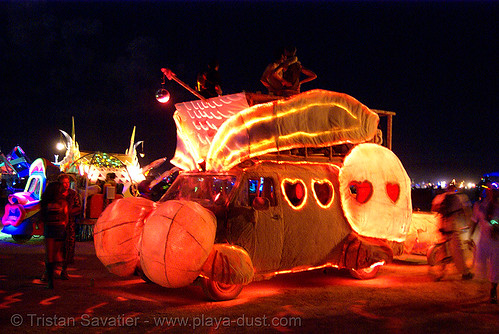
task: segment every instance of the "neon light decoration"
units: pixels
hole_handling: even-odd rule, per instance
[[[393,259],[393,249],[386,241],[404,242],[411,219],[410,181],[398,158],[389,150],[378,145],[364,143],[373,139],[377,132],[378,116],[351,96],[316,89],[287,99],[248,107],[244,94],[238,95],[240,109],[220,98],[177,105],[175,120],[177,127],[177,150],[172,163],[191,172],[182,173],[159,203],[137,203],[113,202],[97,221],[96,231],[104,231],[94,239],[101,248],[98,255],[110,270],[121,274],[141,270],[151,281],[166,287],[178,287],[190,284],[199,277],[212,283],[203,285],[203,289],[222,298],[234,295],[223,294],[227,284],[240,285],[268,275],[329,267],[338,267],[357,270],[360,277],[378,272],[376,267]],[[297,157],[278,157],[271,161],[263,154],[304,147],[325,147],[343,143],[358,144],[342,159],[329,160],[314,157],[309,161],[289,161]],[[207,200],[221,198],[210,191],[210,196],[201,195],[207,179],[233,174],[232,186],[238,189],[227,193],[226,201]],[[120,255],[122,233],[135,236],[125,245],[126,254]],[[309,191],[313,194],[317,205],[306,205]],[[217,221],[216,217],[233,209],[224,221]],[[275,197],[281,190],[284,200]],[[254,204],[256,199],[262,200],[264,205]]]
[[[133,183],[137,183],[145,179],[138,161],[137,154],[137,148],[143,141],[135,142],[135,132],[136,128],[134,127],[132,133],[129,147],[124,154],[112,154],[104,152],[81,152],[75,138],[74,123],[73,119],[73,125],[72,136],[69,136],[65,131],[60,130],[65,137],[67,150],[64,159],[59,163],[61,171],[68,173],[74,172],[86,177],[92,182],[99,180],[105,180],[107,173],[115,173],[117,182],[125,184]]]
[[[318,180],[316,179],[312,179],[311,186],[312,192],[315,199],[317,203],[320,207],[324,209],[328,209],[332,204],[334,200],[334,188],[332,182],[327,179]]]
[[[177,127],[177,146],[174,158],[171,161],[172,164],[184,170],[194,170],[198,169],[197,161],[205,160],[209,149],[216,134],[221,125],[228,119],[235,115],[240,111],[249,107],[244,93],[229,95],[211,98],[206,102],[199,100],[176,104],[176,111],[174,115],[174,119]]]
[[[177,149],[171,163],[182,169],[197,170],[196,161],[206,160],[206,169],[212,171],[228,170],[246,159],[267,153],[301,147],[323,147],[345,143],[360,143],[372,139],[376,133],[379,117],[354,98],[345,94],[320,90],[312,90],[295,96],[286,100],[279,100],[249,107],[244,93],[225,96],[209,99],[208,102],[195,101],[177,104],[174,116],[177,127]]]
[[[352,143],[358,143],[368,141],[375,136],[379,119],[377,115],[355,99],[345,94],[320,90],[312,90],[295,96],[287,100],[279,100],[269,103],[261,104],[245,109],[224,122],[213,139],[210,149],[205,160],[207,170],[219,171],[228,170],[243,161],[249,158],[280,150],[286,150],[303,147],[324,147],[347,142]]]
[[[294,179],[284,178],[281,183],[281,189],[283,194],[286,201],[292,208],[296,210],[300,210],[305,205],[307,200],[308,194],[307,188],[304,182],[300,179]]]
[[[27,234],[31,235],[33,232],[32,223],[29,219],[39,212],[40,207],[39,203],[43,192],[47,183],[47,176],[53,177],[58,174],[59,169],[44,158],[39,158],[32,163],[29,169],[29,176],[24,191],[11,194],[8,199],[9,203],[5,206],[5,212],[2,218],[2,223],[4,227],[2,231],[3,233],[15,235],[20,234]]]

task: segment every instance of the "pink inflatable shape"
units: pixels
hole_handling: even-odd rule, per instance
[[[7,204],[5,207],[5,212],[3,217],[2,218],[2,222],[3,226],[12,225],[16,227],[21,224],[21,222],[25,219],[26,215],[26,213],[22,205],[18,204]]]

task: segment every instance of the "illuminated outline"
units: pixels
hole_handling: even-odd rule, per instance
[[[296,179],[284,178],[281,182],[281,190],[283,194],[283,196],[289,205],[295,210],[299,210],[303,208],[306,203],[308,196],[308,191],[306,185],[304,181],[300,179]],[[287,182],[292,184],[301,183],[303,186],[304,190],[304,194],[302,202],[297,206],[293,205],[289,199],[286,193],[285,188],[285,183]]]
[[[334,200],[334,187],[331,181],[327,179],[321,179],[321,180],[313,178],[311,181],[311,186],[312,192],[317,203],[321,208],[325,209],[329,208],[332,204]],[[319,199],[315,191],[315,187],[313,186],[316,184],[321,184],[319,185],[325,184],[329,184],[331,191],[331,199],[324,205]]]

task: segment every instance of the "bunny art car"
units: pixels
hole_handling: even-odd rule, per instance
[[[346,268],[357,278],[370,278],[376,275],[380,265],[391,261],[395,253],[400,251],[410,225],[412,211],[409,179],[400,161],[391,150],[378,144],[378,115],[352,97],[345,94],[321,90],[313,90],[289,98],[249,106],[243,93],[201,101],[178,104],[175,119],[177,126],[177,151],[172,163],[183,170],[159,202],[155,202],[142,198],[125,198],[112,204],[103,212],[94,229],[94,240],[97,256],[110,271],[123,277],[139,272],[151,281],[166,287],[181,287],[199,281],[207,296],[214,300],[235,299],[244,285],[279,274],[327,267]]]

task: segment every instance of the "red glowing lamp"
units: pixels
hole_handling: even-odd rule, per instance
[[[206,99],[193,89],[185,83],[178,78],[170,69],[166,68],[162,68],[161,71],[163,74],[163,76],[162,88],[157,91],[156,94],[156,98],[158,102],[162,103],[166,103],[170,100],[170,95],[168,91],[167,90],[163,88],[164,83],[165,85],[166,78],[169,80],[173,80],[175,81],[186,89],[198,98],[203,101],[206,101]]]
[[[170,94],[166,89],[162,88],[156,91],[156,98],[158,102],[163,103],[167,103],[170,99]]]

